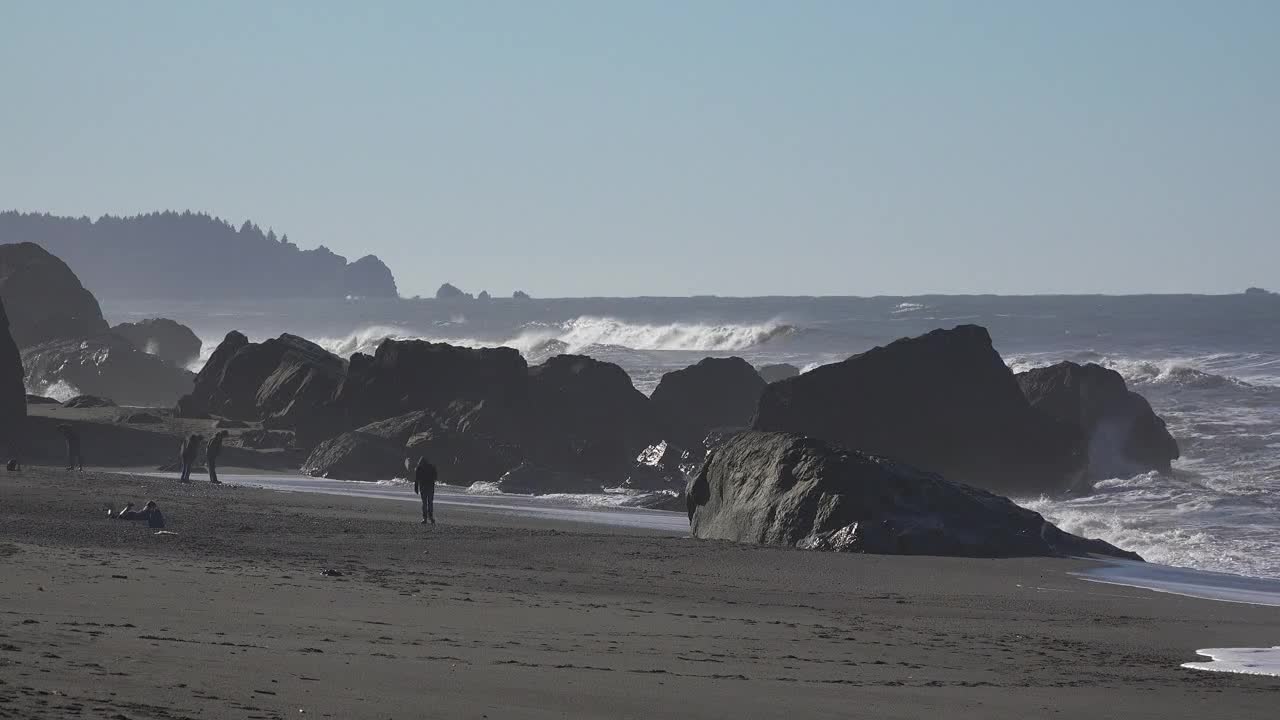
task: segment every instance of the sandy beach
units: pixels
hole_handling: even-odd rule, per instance
[[[1045,559],[980,560],[823,554],[697,541],[657,531],[514,515],[491,509],[442,504],[438,527],[419,526],[416,506],[402,501],[179,483],[167,478],[39,469],[0,475],[0,718],[218,718],[601,717],[1151,717],[1271,717],[1280,685],[1275,679],[1181,669],[1198,648],[1271,644],[1280,634],[1280,608],[1207,601],[1083,581],[1068,574],[1089,562]],[[157,499],[174,534],[158,535],[139,523],[106,520],[104,506]]]

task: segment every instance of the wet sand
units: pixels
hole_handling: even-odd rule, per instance
[[[1068,574],[1091,565],[1062,559],[977,560],[834,555],[696,541],[657,530],[513,514],[507,509],[441,504],[436,528],[417,525],[417,507],[401,500],[176,483],[166,478],[35,469],[0,477],[0,718],[567,717],[1101,717],[1272,717],[1280,688],[1277,679],[1182,669],[1199,648],[1271,645],[1280,642],[1280,609],[1210,601],[1088,582]],[[103,505],[157,499],[174,535],[157,535],[137,523],[106,520]]]

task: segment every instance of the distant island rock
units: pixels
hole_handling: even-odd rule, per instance
[[[107,332],[108,326],[97,300],[84,286],[68,264],[39,245],[29,242],[0,245],[0,295],[7,307],[12,338],[20,349],[50,341],[75,338]]]
[[[440,286],[435,295],[436,300],[452,301],[450,300],[469,300],[474,299],[473,295],[466,293],[452,284],[446,282]]]
[[[516,300],[530,300],[531,296],[525,292],[520,290],[517,290],[513,292],[512,298]]]
[[[37,243],[75,268],[85,286],[99,297],[133,299],[319,298],[332,297],[397,298],[395,279],[383,262],[370,254],[352,263],[323,246],[306,251],[271,230],[265,232],[248,220],[238,228],[225,221],[202,213],[168,211],[129,217],[103,216],[95,220],[9,211],[0,213],[0,243]]]
[[[1243,294],[1253,296],[1272,296],[1277,295],[1277,293],[1258,287],[1248,287]]]

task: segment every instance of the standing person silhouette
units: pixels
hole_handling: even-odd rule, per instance
[[[180,452],[181,468],[181,482],[190,482],[190,474],[198,454],[202,436],[198,434],[192,434],[182,441]]]
[[[83,460],[81,448],[81,440],[78,432],[72,425],[65,423],[61,423],[56,426],[58,431],[63,435],[66,443],[67,451],[67,470],[73,470],[77,468],[83,472]]]
[[[206,463],[210,480],[214,484],[221,484],[217,477],[216,470],[216,466],[217,458],[221,451],[224,438],[228,435],[228,431],[222,430],[216,433],[209,441],[206,448]]]
[[[417,462],[414,472],[414,492],[420,496],[422,504],[422,524],[435,524],[433,504],[434,500],[434,488],[437,477],[437,469],[423,456]]]

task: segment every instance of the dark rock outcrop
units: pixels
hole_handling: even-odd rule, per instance
[[[127,340],[113,334],[107,333],[87,338],[52,341],[24,349],[22,353],[26,374],[26,387],[41,390],[60,384],[70,387],[82,394],[109,397],[121,404],[143,406],[170,406],[191,389],[194,377],[189,371],[176,367],[140,350]]]
[[[659,418],[669,430],[669,437],[685,447],[695,446],[714,428],[749,426],[766,383],[749,363],[738,357],[725,358],[707,358],[692,366],[664,374],[650,399]]]
[[[60,402],[54,398],[31,394],[26,394],[26,405],[41,404],[60,404]]]
[[[1072,429],[1087,449],[1089,476],[1093,479],[1132,475],[1153,470],[1169,473],[1171,461],[1180,456],[1177,442],[1168,432],[1165,422],[1155,414],[1144,397],[1128,390],[1124,378],[1117,372],[1092,363],[1081,365],[1070,362],[1062,362],[1052,366],[1034,369],[1016,375],[1018,383],[1033,408]]]
[[[130,341],[138,348],[178,367],[185,367],[199,358],[202,342],[190,328],[175,321],[162,318],[155,318],[132,323],[125,323],[111,327],[111,332]]]
[[[749,432],[740,435],[714,450],[695,480],[689,484],[687,499],[692,535],[698,538],[849,552],[978,557],[1103,555],[1138,560],[1142,558],[1099,540],[1087,540],[1062,531],[1037,513],[1020,507],[1006,498],[885,459],[794,434]]]
[[[800,374],[800,368],[794,365],[787,363],[763,365],[756,370],[766,383],[771,383],[796,377]]]
[[[516,300],[530,300],[531,296],[525,292],[520,290],[515,290],[513,293],[512,298]]]
[[[503,474],[496,485],[504,493],[540,495],[563,493],[600,493],[603,487],[599,480],[577,472],[553,470],[530,463],[523,463]]]
[[[8,450],[17,454],[20,433],[25,424],[27,397],[24,385],[25,374],[20,353],[9,331],[9,322],[3,300],[0,300],[0,450]],[[4,457],[5,462],[10,458]]]
[[[100,334],[108,329],[97,300],[84,286],[67,264],[31,241],[16,244],[0,245],[0,297],[6,305],[10,321],[10,333],[17,346],[23,349],[51,341],[78,338]]]
[[[103,407],[114,407],[118,404],[108,398],[91,395],[81,395],[72,398],[62,403],[62,407],[70,409],[98,408]]]
[[[179,415],[183,417],[206,417],[213,415],[244,421],[261,421],[272,429],[291,429],[305,427],[315,441],[335,434],[346,427],[326,407],[346,375],[346,362],[306,339],[287,334],[261,343],[252,343],[241,333],[233,331],[226,336],[195,379],[193,391],[178,402]]]
[[[415,435],[439,426],[433,415],[424,411],[417,411],[373,423],[322,442],[316,446],[302,467],[303,473],[335,479],[372,481],[403,477],[405,473],[404,461],[408,455],[405,444]]]
[[[528,408],[523,444],[528,458],[536,464],[560,470],[569,470],[591,476],[606,484],[615,485],[623,480],[630,461],[644,448],[660,439],[661,434],[649,400],[635,388],[628,374],[617,365],[578,355],[560,355],[529,369]]]
[[[404,474],[404,447],[386,438],[359,430],[344,433],[321,443],[314,448],[300,470],[306,474],[334,479],[372,481],[389,479]]]
[[[334,397],[334,404],[344,412],[353,427],[412,411],[442,409],[456,401],[485,402],[490,411],[507,410],[515,413],[527,403],[528,367],[518,351],[510,348],[467,348],[418,340],[387,340],[380,344],[373,356],[358,354],[352,356],[345,377]]]
[[[967,325],[898,341],[768,386],[760,400],[754,429],[801,433],[941,474],[949,479],[1006,494],[1020,495],[1067,492],[1082,489],[1086,458],[1074,432],[1031,407],[1012,374],[993,347],[985,327]]]

